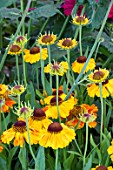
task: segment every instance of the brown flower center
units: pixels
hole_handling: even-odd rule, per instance
[[[26,130],[26,123],[24,121],[20,120],[21,121],[17,121],[13,126],[13,130],[16,132],[24,133]]]
[[[98,71],[94,73],[93,77],[94,78],[92,79],[99,80],[104,77],[104,73],[102,71]]]
[[[50,100],[50,104],[53,106],[55,106],[57,101],[56,96],[55,96]],[[62,100],[59,96],[58,98],[58,104],[60,105],[62,102]]]
[[[44,37],[43,35],[42,42],[46,43],[50,43],[53,39],[50,35],[45,35]]]
[[[36,54],[40,52],[40,48],[38,47],[32,47],[30,50],[30,54]]]
[[[63,92],[62,90],[58,90],[58,94],[59,96],[64,93]],[[56,95],[56,90],[54,90],[52,94],[52,95]]]
[[[80,114],[83,113],[84,113],[84,109],[80,106],[75,106],[71,111],[71,113],[74,117],[79,118]]]
[[[23,42],[25,38],[23,36],[19,36],[16,40],[16,42],[19,42],[19,44],[22,40]]]
[[[10,48],[10,52],[19,52],[20,51],[20,47],[17,45],[12,45]]]
[[[72,46],[72,40],[68,39],[65,39],[62,43],[62,45],[68,47]]]
[[[60,69],[60,65],[58,63],[55,63],[52,65],[52,69],[58,71]]]
[[[38,108],[36,108],[33,113],[33,114],[32,118],[38,120],[42,120],[46,118],[46,114],[45,113],[42,109]]]
[[[82,16],[78,16],[78,18],[76,18],[76,22],[81,23],[85,22],[85,18]]]
[[[80,56],[77,58],[77,62],[80,63],[85,63],[87,59],[85,56]]]
[[[97,170],[108,170],[108,168],[104,166],[99,166],[99,167],[95,169]]]
[[[61,125],[57,122],[55,122],[51,123],[48,127],[48,131],[51,132],[59,132],[63,129]]]

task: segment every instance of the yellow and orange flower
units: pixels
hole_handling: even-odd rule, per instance
[[[45,35],[41,35],[37,41],[37,44],[44,45],[50,45],[55,43],[57,36],[52,33],[53,34],[47,33],[49,34],[45,33]]]
[[[24,56],[24,61],[29,63],[32,64],[37,62],[41,59],[40,56],[41,58],[40,53],[40,48],[38,47],[32,47],[30,50],[26,49],[24,51],[25,55]],[[48,56],[47,48],[42,48],[42,60],[46,60]]]
[[[88,24],[89,23],[89,19],[87,17],[83,16],[76,16],[77,17],[74,17],[72,22],[74,22],[72,23],[76,25],[80,25],[84,26]]]
[[[10,111],[10,108],[13,108],[13,105],[17,103],[16,102],[8,97],[6,98],[1,98],[0,101],[0,113],[3,112],[5,113]]]
[[[65,125],[63,123],[59,124],[58,122],[54,122],[50,124],[47,129],[42,129],[39,133],[39,144],[44,147],[46,147],[44,148],[50,147],[54,149],[63,148],[69,145],[70,141],[71,143],[73,139],[75,139],[76,134],[75,134],[74,130],[69,128]]]
[[[68,63],[67,62],[63,62],[63,61],[59,63],[55,62],[52,64],[53,63],[46,65],[48,66],[44,67],[44,72],[46,73],[50,73],[52,75],[56,75],[63,76],[67,71],[69,67],[68,68]]]
[[[8,95],[10,94],[9,89],[8,91],[8,86],[4,84],[0,84],[0,113],[3,112],[9,112],[10,108],[12,108],[15,103],[16,105],[16,102],[14,100],[10,99]]]
[[[73,72],[78,73],[80,73],[86,62],[87,58],[84,56],[80,56],[76,59],[78,60],[75,60],[72,64],[72,68]],[[84,72],[85,73],[89,71],[89,70],[93,70],[94,69],[96,65],[94,60],[92,57],[89,61],[89,62]]]
[[[29,117],[29,128],[36,131],[41,131],[39,130],[44,129],[48,127],[49,125],[50,123],[51,125],[52,121],[50,119],[46,118],[46,114],[45,113],[42,109],[38,108],[36,108],[33,113],[33,116]]]
[[[26,125],[25,121],[20,120],[16,122],[16,124],[15,122],[11,128],[3,132],[2,136],[1,137],[2,142],[5,143],[9,144],[14,138],[13,144],[15,145],[13,146],[18,146],[23,147],[25,140],[28,144],[29,142],[27,129],[26,131]],[[31,145],[36,144],[38,143],[38,139],[37,136],[38,136],[36,131],[29,130],[30,134],[30,143]]]
[[[99,165],[94,168],[91,168],[91,170],[113,170],[112,166],[107,167],[102,165]]]
[[[61,48],[67,50],[74,48],[76,46],[77,46],[78,43],[77,42],[75,39],[68,38],[64,38],[64,39],[58,41],[57,45]]]
[[[103,83],[102,81],[102,97],[105,98],[109,97],[110,95],[113,96],[113,85],[112,87],[113,83],[113,79],[108,80],[107,78]],[[87,87],[87,91],[89,96],[93,98],[96,97],[94,96],[100,97],[100,91],[99,84],[98,83],[94,84],[96,83],[92,84],[89,84]]]

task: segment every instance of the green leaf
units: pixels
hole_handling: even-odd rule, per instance
[[[60,12],[56,7],[54,4],[49,4],[39,7],[31,12],[29,16],[33,19],[36,19],[40,17],[46,17],[46,18],[54,16],[56,13],[60,13]]]
[[[20,15],[19,12],[20,14],[20,10],[16,8],[10,8],[2,7],[4,8],[0,8],[0,18],[7,18],[13,20],[17,19]]]
[[[97,152],[99,162],[103,161],[102,160],[102,158],[100,150],[99,150],[97,145],[95,143],[93,139],[92,134],[90,137],[90,141],[91,145],[95,148],[96,154]]]
[[[71,155],[64,161],[63,166],[65,170],[70,170],[72,164],[73,158],[74,160],[74,155],[73,154],[69,154]]]
[[[18,157],[20,161],[22,168],[22,170],[26,170],[27,167],[26,166],[27,162],[26,159],[27,161],[26,156],[26,148],[24,147],[19,149],[21,150],[20,151]]]
[[[16,2],[18,0],[0,0],[0,8],[9,6]]]
[[[35,169],[40,170],[45,170],[45,158],[44,147],[40,146],[39,147],[36,159],[35,165]]]
[[[10,151],[9,153],[7,166],[9,170],[11,168],[11,164],[13,156],[14,156],[18,148],[19,147],[13,147]]]
[[[37,89],[36,88],[36,92],[37,96],[38,96],[42,99],[44,99],[44,97],[42,93]]]
[[[33,107],[35,102],[35,92],[34,92],[34,86],[33,86],[33,83],[31,81],[30,84],[28,86],[29,93],[28,94],[30,95],[30,100],[29,99],[31,106]],[[31,95],[30,94],[31,94]]]
[[[3,170],[8,170],[6,165],[7,165],[5,160],[2,158],[0,158],[0,169]]]
[[[92,166],[92,155],[90,155],[90,156],[87,163],[86,164],[86,165],[83,170],[90,170]]]

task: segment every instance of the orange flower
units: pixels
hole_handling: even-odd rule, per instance
[[[2,112],[6,112],[4,113],[9,112],[10,108],[12,108],[14,104],[15,104],[17,103],[8,97],[6,99],[4,98],[0,99],[0,104],[2,101],[2,104],[0,108],[0,113]]]
[[[84,127],[84,123],[86,123],[87,122],[89,127],[92,128],[93,128],[97,125],[97,121],[96,123],[95,120],[97,116],[97,114],[96,114],[98,110],[97,105],[96,107],[93,103],[91,106],[86,104],[82,104],[81,106],[75,106],[70,112],[70,114],[67,119],[66,124],[67,126],[72,127],[76,127],[77,125],[77,129],[83,128]]]

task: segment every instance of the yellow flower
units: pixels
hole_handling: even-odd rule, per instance
[[[25,121],[20,120],[16,122],[16,124],[15,122],[11,128],[3,132],[2,136],[1,137],[2,142],[5,143],[9,144],[14,138],[14,143],[13,141],[14,146],[18,146],[23,147],[24,142],[25,140],[28,144],[29,142],[28,137],[28,133],[26,129],[26,125]],[[29,130],[30,132],[30,143],[31,145],[36,144],[38,143],[37,132]]]
[[[20,48],[24,48],[24,47],[27,42],[27,36],[18,35],[16,38],[15,42],[14,40],[14,45],[18,45]]]
[[[112,138],[111,144],[108,148],[108,150],[107,150],[109,155],[110,155],[111,160],[113,161],[113,140]]]
[[[58,97],[58,101],[59,105],[60,115],[62,118],[65,118],[70,115],[69,114],[70,111],[77,102],[77,98],[76,100],[72,95],[67,101],[62,100],[62,98],[60,97]],[[45,112],[47,116],[48,117],[52,117],[50,118],[57,119],[58,117],[58,110],[56,104],[56,97],[55,95],[52,99],[51,97],[50,103],[51,104],[47,105],[47,110]]]
[[[100,165],[96,166],[97,167],[90,169],[93,170],[113,170],[112,166],[107,167],[102,165]]]
[[[8,86],[4,84],[0,84],[0,97],[1,95],[4,96],[4,93],[5,95],[8,89]]]
[[[45,35],[41,35],[37,41],[38,44],[43,45],[49,45],[54,44],[54,41],[55,43],[57,36],[56,38],[56,34],[55,36],[52,32],[52,34],[48,33],[47,35],[45,32]]]
[[[67,50],[70,49],[75,48],[73,47],[77,46],[78,43],[77,42],[74,38],[73,40],[70,38],[65,38],[61,40],[59,40],[57,45],[63,49]]]
[[[108,70],[99,68],[99,70],[95,70],[94,73],[89,74],[89,76],[88,77],[91,82],[98,83],[105,81],[105,80],[109,74],[109,71]]]
[[[44,67],[44,72],[46,73],[50,73],[52,75],[56,75],[63,76],[65,72],[66,73],[68,69],[68,63],[67,62],[63,62],[59,63],[55,62],[52,64],[53,63],[46,65],[48,66]]]
[[[113,96],[113,79],[107,80],[107,79],[103,82],[102,83],[102,97],[105,98],[109,97],[111,93],[111,96]],[[96,97],[94,96],[100,97],[100,91],[99,84],[97,83],[95,84],[91,84],[87,86],[87,91],[89,96],[92,97]]]
[[[11,94],[14,95],[21,95],[23,92],[24,94],[24,92],[26,88],[22,85],[15,85],[15,86],[11,88]]]
[[[25,119],[29,117],[33,114],[34,108],[33,110],[28,102],[28,104],[24,103],[25,104],[21,103],[21,107],[15,109],[14,113],[20,117],[20,118],[24,118]]]
[[[75,60],[72,64],[72,70],[76,73],[80,73],[82,69],[83,68],[85,63],[86,63],[87,58],[84,56],[80,56],[76,59],[78,60]],[[96,64],[95,63],[94,59],[92,57],[89,61],[87,66],[84,72],[84,73],[90,71],[88,70],[93,70],[94,69]]]
[[[45,97],[43,100],[41,98],[40,102],[42,105],[46,104],[50,104],[51,99],[55,96],[56,96],[56,90],[53,90],[52,95],[50,96]],[[66,97],[66,95],[63,91],[59,89],[58,91],[58,95],[63,101]]]
[[[42,109],[38,108],[36,108],[33,113],[33,116],[29,117],[29,128],[33,130],[39,131],[44,128],[47,128],[49,125],[50,124],[53,122],[47,118],[46,119],[46,114],[45,113]]]
[[[26,49],[24,51],[25,55],[24,56],[24,60],[25,62],[29,62],[31,64],[38,62],[40,59],[40,48],[38,47],[32,47],[30,50]],[[47,48],[43,48],[42,51],[42,60],[46,60],[46,59],[48,56],[47,52]]]
[[[39,133],[39,144],[44,147],[46,148],[48,147],[52,147],[54,149],[63,148],[69,145],[70,141],[71,143],[72,141],[75,137],[76,135],[73,129],[71,129],[64,125],[63,123],[59,124],[58,122],[53,122],[55,123],[51,123],[48,127],[48,129],[42,129]]]
[[[83,26],[88,24],[89,23],[89,19],[87,17],[83,16],[75,16],[77,17],[73,18],[73,22],[72,20],[73,24],[78,25],[83,25]]]
[[[8,50],[8,54],[13,55],[20,55],[22,51],[20,47],[17,45],[13,45],[15,44],[11,45],[10,49]]]

